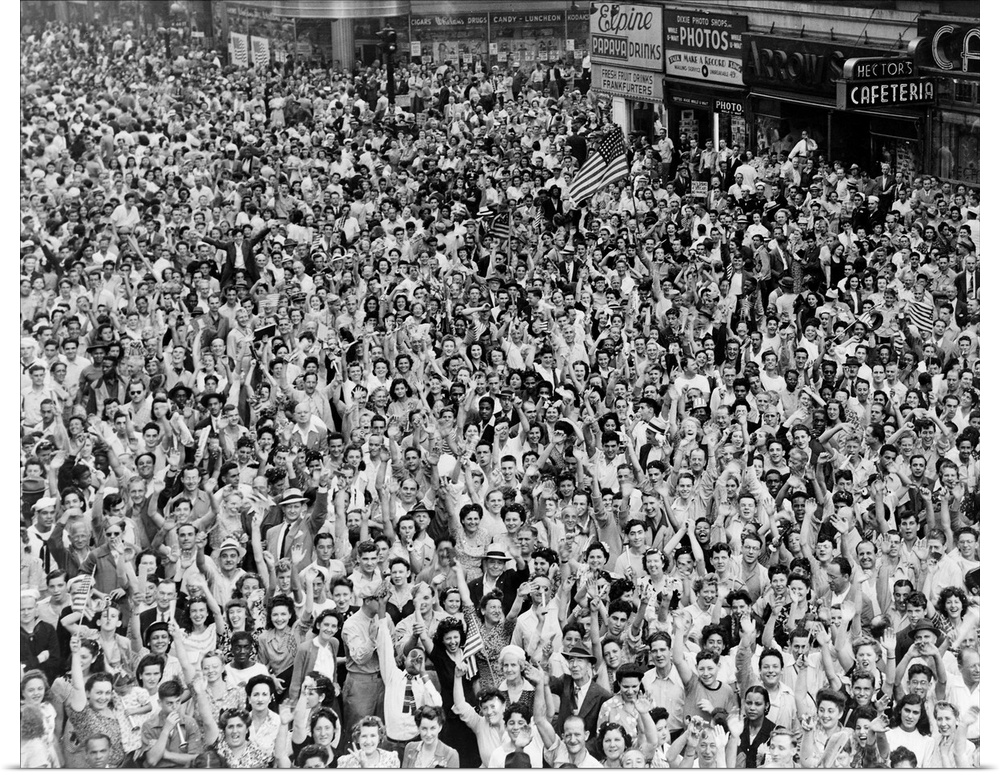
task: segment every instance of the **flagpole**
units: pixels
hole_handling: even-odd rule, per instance
[[[508,223],[507,254],[507,261],[508,271],[513,274],[511,267],[512,267],[512,251],[513,237],[512,214],[512,209],[509,202],[508,203],[507,209]]]

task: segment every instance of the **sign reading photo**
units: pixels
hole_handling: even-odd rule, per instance
[[[662,22],[663,12],[659,7],[609,2],[598,2],[591,5],[590,29],[591,35],[591,58],[593,63],[602,63],[618,67],[663,72]]]
[[[692,79],[738,86],[743,86],[742,62],[743,36],[747,30],[747,17],[682,11],[664,11],[666,74]]]

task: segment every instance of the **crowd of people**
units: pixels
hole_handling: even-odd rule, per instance
[[[572,69],[402,65],[395,70],[405,109],[391,105],[381,65],[337,73],[292,62],[261,71],[225,65],[215,53],[176,45],[167,60],[162,36],[138,30],[40,23],[21,32],[20,322],[21,411],[20,702],[23,767],[965,767],[979,764],[980,294],[978,192],[925,175],[828,158],[807,134],[757,149],[669,137],[663,126],[627,139],[628,174],[580,203],[569,198],[574,176],[612,128],[607,106]],[[692,196],[692,180],[710,184],[707,199]]]

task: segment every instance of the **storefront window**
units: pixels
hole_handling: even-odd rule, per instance
[[[942,179],[974,185],[980,184],[980,122],[978,116],[947,111],[942,111],[934,118],[932,135],[932,162],[935,174]]]

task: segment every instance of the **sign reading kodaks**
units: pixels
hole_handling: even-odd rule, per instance
[[[743,86],[742,67],[742,38],[747,29],[747,17],[741,16],[684,11],[664,11],[666,74],[692,79],[738,86]]]
[[[662,9],[658,7],[622,3],[598,2],[591,5],[590,29],[591,37],[591,58],[594,63],[602,63],[624,68],[663,71],[663,43]]]

